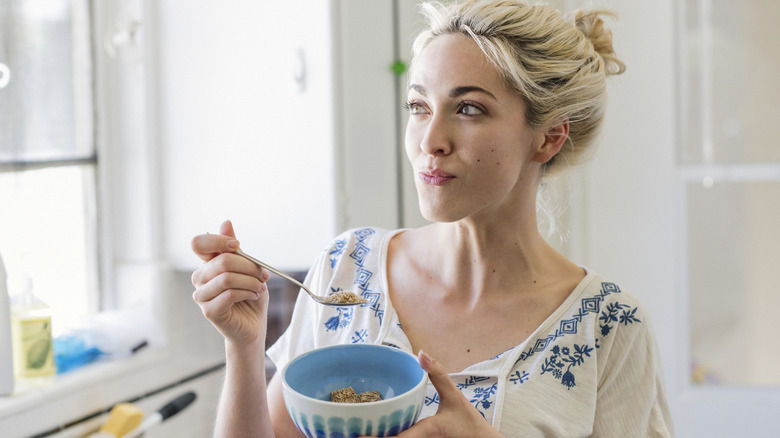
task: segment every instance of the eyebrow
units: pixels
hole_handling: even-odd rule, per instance
[[[484,94],[490,97],[495,100],[498,100],[492,93],[485,89],[480,87],[474,86],[460,86],[452,89],[449,93],[449,98],[456,98],[468,93],[472,92],[476,92]],[[426,97],[426,92],[424,87],[420,85],[416,84],[411,84],[409,87],[410,90],[414,90],[420,94]]]

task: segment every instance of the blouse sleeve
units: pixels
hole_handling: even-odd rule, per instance
[[[304,284],[316,293],[322,295],[329,295],[338,291],[354,290],[369,294],[360,296],[371,299],[371,305],[363,305],[354,307],[326,306],[318,304],[303,291],[299,295],[295,304],[290,325],[277,341],[265,352],[279,370],[293,358],[303,353],[319,347],[356,341],[352,339],[353,335],[358,335],[358,341],[370,342],[376,334],[379,323],[374,315],[382,314],[380,307],[384,303],[379,301],[380,293],[373,293],[378,276],[373,274],[377,269],[381,245],[386,232],[371,228],[348,230],[336,237],[328,247],[323,251],[307,273]]]
[[[653,330],[648,315],[644,312],[632,316],[636,322],[629,325],[619,325],[615,331],[609,353],[599,367],[601,372],[597,394],[594,430],[594,437],[670,437],[674,435],[670,412],[667,403],[659,354]]]

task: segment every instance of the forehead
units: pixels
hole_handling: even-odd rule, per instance
[[[415,58],[413,67],[410,73],[410,83],[423,86],[426,90],[437,88],[449,89],[459,86],[478,86],[486,89],[494,93],[506,93],[510,91],[496,68],[488,59],[473,39],[461,34],[444,34],[433,38],[425,48]]]

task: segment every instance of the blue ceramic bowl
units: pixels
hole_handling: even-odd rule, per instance
[[[365,344],[347,344],[319,348],[303,354],[290,361],[282,370],[283,394],[287,409],[296,426],[308,437],[322,437],[393,436],[410,427],[417,421],[423,405],[428,377],[414,356],[396,348],[381,345]],[[365,403],[335,403],[330,401],[331,391],[351,386],[358,393],[378,390],[382,397],[381,401]]]

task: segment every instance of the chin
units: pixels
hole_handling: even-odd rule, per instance
[[[456,222],[471,213],[467,204],[467,200],[457,196],[453,196],[451,192],[440,188],[433,188],[423,185],[418,180],[417,190],[418,200],[418,204],[421,214],[427,221],[432,222],[445,223]]]
[[[448,223],[457,221],[462,219],[462,215],[456,214],[452,209],[442,205],[432,206],[428,204],[424,204],[421,202],[419,206],[422,215],[427,221],[437,223]]]

